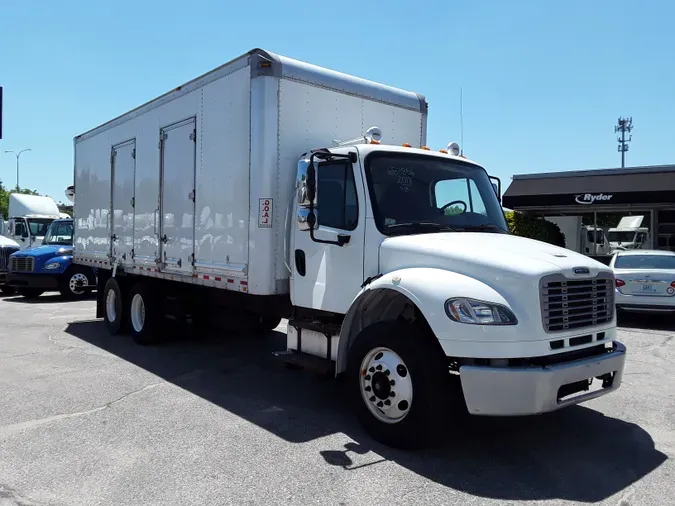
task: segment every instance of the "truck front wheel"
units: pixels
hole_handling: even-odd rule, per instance
[[[91,291],[90,287],[95,281],[93,274],[90,270],[84,267],[76,265],[72,265],[65,273],[61,281],[60,294],[67,299],[80,299],[89,295]]]
[[[160,324],[162,317],[159,295],[152,284],[144,282],[138,282],[132,288],[129,294],[129,312],[130,330],[133,338],[136,343],[142,345],[147,345],[156,344],[161,340],[160,331]]]
[[[374,439],[389,446],[404,449],[420,448],[428,445],[439,435],[440,430],[447,422],[447,407],[453,396],[448,369],[444,364],[444,358],[417,326],[395,322],[383,322],[369,326],[358,335],[350,351],[348,361],[348,389],[359,421]]]

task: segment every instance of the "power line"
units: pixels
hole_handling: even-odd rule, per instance
[[[619,117],[617,125],[613,128],[615,128],[615,133],[621,132],[621,136],[617,137],[618,145],[618,150],[621,154],[621,167],[624,168],[625,166],[625,154],[629,149],[628,143],[632,141],[632,135],[629,135],[627,140],[626,137],[626,133],[630,133],[633,129],[632,121],[632,117],[626,118]]]

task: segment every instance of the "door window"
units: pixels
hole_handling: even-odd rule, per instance
[[[343,230],[353,230],[357,227],[358,215],[358,208],[356,188],[351,164],[343,162],[329,162],[320,165],[317,174],[318,225]]]

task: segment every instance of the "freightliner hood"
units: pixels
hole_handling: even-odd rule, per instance
[[[15,254],[17,256],[31,256],[37,258],[51,258],[57,256],[61,256],[72,255],[74,247],[65,245],[43,245],[40,246],[29,248]]]
[[[547,274],[560,273],[579,280],[579,275],[574,275],[574,267],[585,267],[589,269],[589,276],[595,276],[601,271],[610,272],[609,267],[588,257],[572,251],[545,243],[512,235],[494,233],[454,232],[389,237],[381,244],[380,259],[380,272],[385,273],[404,268],[419,267],[437,268],[462,274],[481,281],[512,301],[519,291],[528,287],[539,292],[539,280]]]

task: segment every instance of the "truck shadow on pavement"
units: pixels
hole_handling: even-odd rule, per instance
[[[477,418],[461,415],[449,422],[448,437],[436,449],[420,452],[403,452],[375,443],[352,418],[341,383],[327,379],[319,380],[310,373],[288,370],[272,356],[272,352],[285,348],[285,333],[273,332],[263,336],[215,336],[178,340],[156,347],[139,347],[127,336],[109,336],[100,320],[69,323],[66,332],[150,372],[292,443],[303,443],[334,434],[345,434],[353,441],[340,447],[327,447],[317,455],[317,466],[326,465],[340,467],[347,471],[391,461],[417,474],[444,486],[480,497],[511,501],[559,499],[588,503],[601,501],[622,491],[660,466],[668,457],[656,450],[651,436],[640,427],[584,407],[572,407],[557,413],[527,418]]]
[[[5,295],[0,295],[0,297],[4,302],[24,304],[47,304],[58,303],[77,302],[66,298],[57,292],[48,292],[36,298],[27,298],[19,294]],[[95,293],[77,300],[96,300],[96,295]]]

